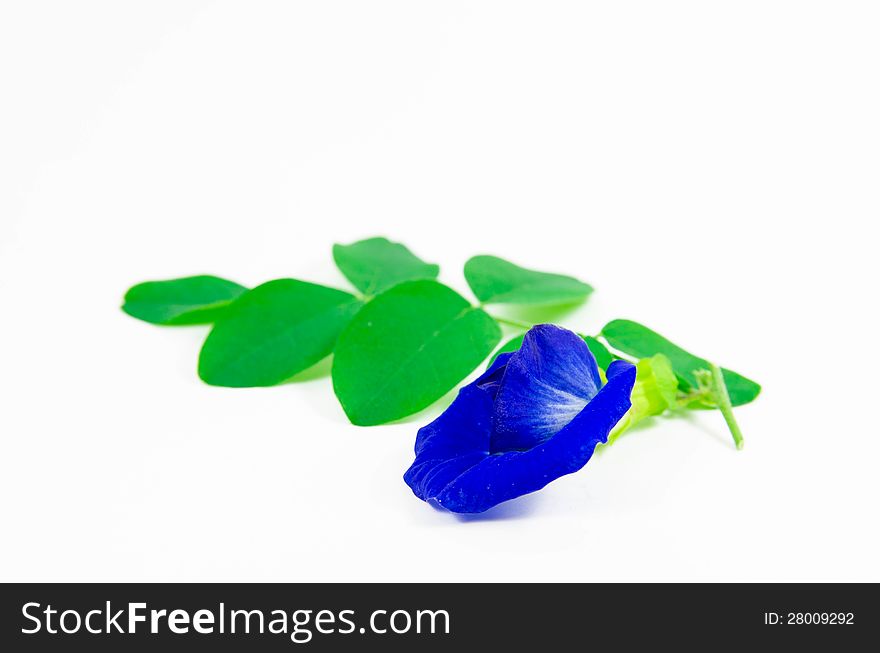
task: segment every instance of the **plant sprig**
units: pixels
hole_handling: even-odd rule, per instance
[[[437,279],[440,267],[422,260],[401,244],[382,238],[371,238],[348,245],[333,246],[334,263],[356,289],[354,293],[294,279],[276,279],[251,289],[215,276],[199,276],[137,284],[126,293],[123,310],[139,320],[167,326],[214,324],[199,353],[199,376],[208,384],[227,387],[256,387],[282,384],[333,353],[332,378],[334,391],[351,423],[364,426],[381,424],[407,417],[431,405],[459,384],[491,354],[517,350],[522,342],[522,333],[499,347],[502,325],[524,332],[533,324],[490,314],[485,308],[494,304],[545,306],[574,306],[586,300],[593,287],[573,277],[527,269],[495,256],[477,255],[465,263],[465,279],[478,302],[473,303]],[[646,327],[628,320],[615,320],[605,325],[597,336],[583,336],[602,371],[617,357],[630,357],[638,363],[632,408],[613,434],[611,439],[648,416],[674,410],[717,408],[722,412],[739,449],[743,439],[731,408],[754,401],[761,389],[757,383],[690,353]]]

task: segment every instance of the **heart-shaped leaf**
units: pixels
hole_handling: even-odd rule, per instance
[[[207,384],[231,387],[249,387],[278,385],[332,353],[339,334],[363,303],[349,293],[319,285],[291,279],[280,279],[268,282],[246,293],[228,307],[225,313],[216,324],[203,345],[199,360],[199,375]]]
[[[710,370],[710,364],[707,360],[696,356],[676,345],[661,335],[634,321],[618,319],[610,322],[603,327],[601,334],[613,348],[638,358],[648,358],[657,354],[662,354],[668,358],[676,375],[680,381],[680,386],[686,391],[697,387],[698,383],[694,373],[699,370]],[[733,406],[746,404],[754,400],[760,393],[761,385],[733,371],[721,368],[725,384]]]
[[[539,305],[568,304],[584,300],[593,289],[589,285],[569,276],[535,271],[520,267],[503,259],[493,256],[481,255],[472,258],[465,263],[464,272],[467,282],[477,298],[484,303],[528,304]]]
[[[122,310],[131,316],[150,323],[162,325],[183,325],[206,324],[214,322],[229,304],[248,289],[229,280],[207,275],[201,275],[170,280],[145,282],[131,287],[126,293]]]
[[[400,284],[379,295],[363,307],[340,336],[335,351],[332,374],[335,392],[351,422],[360,425],[380,424],[410,415],[428,406],[453,388],[486,358],[500,339],[500,327],[486,312],[473,306],[453,290],[435,281],[419,280]]]
[[[364,240],[348,245],[333,245],[333,256],[337,266],[351,283],[365,295],[376,295],[401,282],[419,279],[435,279],[439,273],[439,266],[424,262],[413,254],[404,245],[392,242],[381,236]]]

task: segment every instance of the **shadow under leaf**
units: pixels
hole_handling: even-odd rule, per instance
[[[504,310],[500,310],[501,304],[493,307],[500,317],[507,317],[532,324],[549,323],[557,323],[584,305],[586,300],[564,304],[528,306],[530,305],[504,306]]]
[[[325,378],[330,376],[332,368],[332,363],[333,357],[330,355],[308,368],[298,373],[289,379],[283,382],[282,385],[290,384],[303,383]]]

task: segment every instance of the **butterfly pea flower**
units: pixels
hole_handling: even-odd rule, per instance
[[[403,478],[418,498],[454,513],[479,513],[510,499],[542,489],[553,480],[581,469],[590,459],[597,445],[607,441],[609,433],[631,406],[630,395],[636,378],[636,366],[624,361],[613,361],[606,371],[607,382],[603,384],[595,359],[581,336],[560,327],[546,324],[533,327],[526,335],[518,352],[500,354],[484,374],[461,390],[451,406],[433,422],[419,430],[415,446],[416,459]]]

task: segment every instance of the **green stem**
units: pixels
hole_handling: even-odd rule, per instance
[[[528,331],[535,325],[524,322],[512,319],[499,317],[494,315],[490,316],[496,321],[503,324],[516,328]]]
[[[733,409],[722,373],[719,367],[713,363],[710,364],[717,404],[726,422],[735,442],[737,450],[741,450],[744,445],[742,433],[736,420],[733,413]]]

